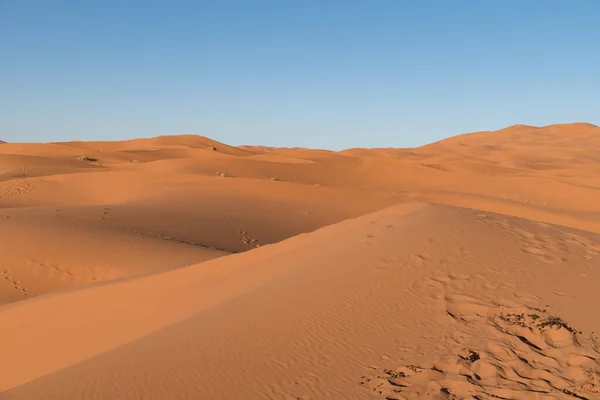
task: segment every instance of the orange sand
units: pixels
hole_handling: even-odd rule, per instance
[[[600,399],[600,267],[600,128],[586,123],[543,127],[515,126],[499,131],[462,135],[416,149],[351,149],[339,152],[247,146],[232,147],[193,134],[116,142],[0,144],[0,399],[9,399],[443,399]]]

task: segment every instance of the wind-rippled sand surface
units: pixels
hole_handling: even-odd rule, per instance
[[[232,147],[198,136],[188,135],[115,142],[79,142],[44,144],[0,144],[0,389],[3,399],[489,399],[600,399],[600,130],[587,123],[543,127],[515,126],[499,131],[462,135],[416,149],[353,149],[337,152],[244,146]]]

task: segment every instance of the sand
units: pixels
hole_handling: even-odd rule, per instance
[[[415,149],[351,149],[339,152],[247,146],[233,147],[199,136],[187,135],[116,142],[79,142],[40,144],[2,144],[0,151],[0,395],[1,399],[489,399],[600,399],[600,267],[600,129],[587,123],[543,127],[515,126],[499,131],[462,135]]]

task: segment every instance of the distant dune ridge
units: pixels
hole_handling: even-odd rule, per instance
[[[600,287],[600,127],[577,123],[537,127],[517,125],[497,131],[460,135],[417,148],[348,149],[341,151],[227,145],[198,135],[165,136],[116,142],[3,143],[0,151],[0,398],[5,399],[410,399],[415,398],[600,399],[600,321],[597,310]]]

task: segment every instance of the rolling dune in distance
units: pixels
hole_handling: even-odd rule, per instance
[[[600,399],[600,135],[600,127],[578,123],[539,127],[518,125],[497,131],[461,135],[417,148],[350,149],[339,151],[253,146],[231,146],[197,135],[166,136],[117,142],[1,143],[0,150],[0,399],[384,399]]]

